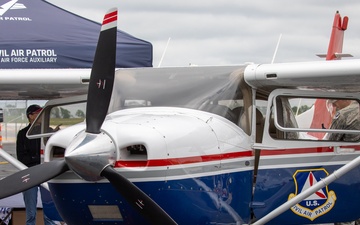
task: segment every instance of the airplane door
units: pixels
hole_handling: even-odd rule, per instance
[[[266,115],[262,143],[254,147],[261,149],[258,172],[255,186],[253,208],[255,218],[260,219],[278,207],[322,180],[343,166],[360,156],[360,133],[358,126],[359,122],[354,122],[348,115],[347,119],[355,124],[349,128],[344,127],[336,129],[332,129],[334,122],[342,111],[328,107],[329,112],[333,113],[333,121],[330,125],[320,122],[325,116],[325,112],[322,112],[321,117],[316,117],[315,113],[318,99],[330,102],[334,100],[343,100],[352,102],[350,106],[359,112],[359,94],[349,93],[343,93],[278,89],[270,93]],[[272,220],[268,224],[288,224],[288,220],[295,224],[314,224],[334,222],[343,222],[356,220],[360,214],[360,210],[357,206],[359,200],[352,193],[360,193],[360,168],[356,167],[345,174],[341,177],[317,191]],[[338,140],[326,138],[332,134],[350,137],[359,137]],[[321,139],[313,133],[324,133]],[[303,121],[304,117],[310,121]],[[314,117],[316,121],[312,121]]]

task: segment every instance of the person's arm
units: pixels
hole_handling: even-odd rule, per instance
[[[330,129],[345,129],[345,119],[341,114],[338,118],[334,119],[331,125]],[[344,133],[329,133],[328,138],[328,140],[335,141],[341,141],[343,139]]]

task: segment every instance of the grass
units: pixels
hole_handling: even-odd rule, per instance
[[[56,126],[60,124],[65,125],[63,126],[68,126],[76,124],[84,121],[84,118],[66,118],[68,119],[60,118],[51,118],[50,123],[51,126]]]

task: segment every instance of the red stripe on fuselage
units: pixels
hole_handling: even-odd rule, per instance
[[[297,154],[301,154],[320,153],[329,153],[334,152],[334,148],[332,147],[316,147],[314,148],[301,148],[289,149],[269,150],[265,150],[261,151],[261,156],[281,155]],[[343,148],[352,148],[356,150],[354,151],[360,151],[360,146],[356,145],[357,146],[340,146]]]
[[[117,11],[115,11],[110,13],[109,13],[105,15],[102,25],[105,25],[109,23],[113,22],[117,20]]]
[[[248,150],[250,151],[238,152],[221,154],[198,156],[178,158],[160,159],[138,161],[120,160],[115,163],[115,167],[153,167],[162,166],[181,165],[197,163],[209,162],[214,161],[234,159],[237,158],[250,157],[254,156],[252,150]],[[302,148],[290,149],[268,150],[261,150],[261,156],[267,156],[290,155],[299,155],[315,153],[321,154],[322,153],[329,153],[334,152],[333,147],[318,147],[314,148]],[[360,152],[360,146],[345,146],[342,148],[354,148],[356,152]]]
[[[179,158],[159,159],[150,160],[144,161],[118,161],[115,163],[115,167],[143,167],[148,166],[146,167],[167,166],[176,165],[189,164],[207,162],[215,161],[232,159],[237,158],[249,157],[253,156],[252,151],[246,151],[244,152],[239,152],[220,154],[211,155],[197,156]]]
[[[318,153],[323,153],[334,152],[333,147],[318,147],[316,148],[306,148],[288,149],[270,150],[265,150],[261,151],[261,156],[276,155],[282,155],[295,154],[299,154]]]

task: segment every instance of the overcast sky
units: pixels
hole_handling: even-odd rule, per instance
[[[349,16],[349,22],[348,29],[345,33],[345,38],[343,52],[352,54],[356,58],[360,58],[360,0],[341,1],[337,0],[264,0],[260,1],[228,0],[185,0],[179,1],[161,0],[50,0],[48,1],[65,9],[95,21],[100,22],[108,9],[112,7],[118,7],[119,13],[118,28],[138,38],[149,41],[153,44],[153,65],[157,68],[169,38],[171,38],[161,66],[186,66],[190,64],[203,65],[214,65],[241,64],[245,62],[264,63],[270,63],[272,59],[280,34],[282,36],[275,62],[307,61],[320,60],[315,54],[320,53],[326,53],[335,13],[338,9],[342,17]]]

